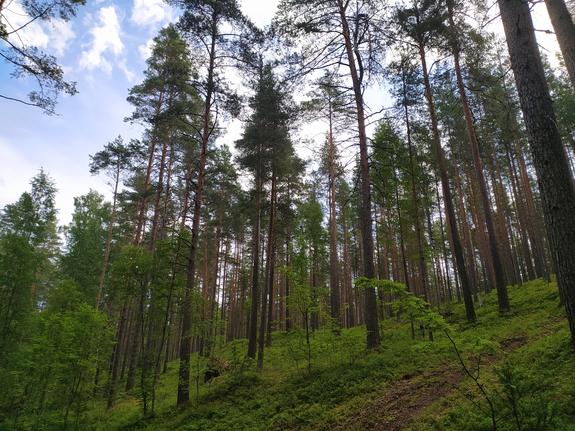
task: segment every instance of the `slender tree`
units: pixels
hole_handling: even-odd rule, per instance
[[[455,259],[464,299],[467,319],[471,322],[476,320],[469,277],[465,263],[453,201],[453,197],[449,180],[445,155],[442,147],[436,110],[427,63],[426,50],[443,17],[438,13],[437,5],[433,2],[421,1],[416,1],[409,7],[398,9],[396,15],[401,34],[408,36],[413,42],[413,47],[419,55],[424,85],[424,91],[430,117],[432,133],[432,143],[441,182],[446,212],[446,216],[453,248]]]
[[[448,20],[448,36],[454,62],[457,86],[464,115],[467,133],[472,155],[476,178],[479,186],[479,190],[485,223],[487,229],[490,254],[494,270],[496,287],[497,291],[499,308],[500,312],[505,312],[509,311],[509,300],[507,290],[505,277],[493,220],[491,204],[483,169],[479,146],[479,140],[476,131],[463,77],[461,62],[461,51],[460,39],[461,29],[457,28],[455,22],[455,2],[452,0],[447,0]]]
[[[382,49],[373,35],[373,22],[379,11],[380,2],[360,0],[351,1],[337,0],[282,0],[279,5],[279,23],[289,35],[302,39],[306,44],[304,48],[304,72],[336,66],[345,65],[342,73],[349,83],[349,90],[355,101],[355,116],[358,132],[361,201],[360,212],[360,226],[362,242],[363,264],[363,275],[370,279],[376,277],[374,248],[369,155],[366,127],[366,109],[364,101],[364,87],[367,83],[371,74],[380,68],[378,50]],[[374,348],[380,344],[376,294],[374,288],[365,288],[365,320],[367,331],[367,348]]]
[[[104,149],[91,156],[90,169],[90,174],[97,174],[104,171],[111,181],[111,186],[113,190],[111,211],[108,223],[107,235],[103,260],[99,278],[97,291],[95,301],[95,308],[99,308],[102,297],[104,283],[109,264],[117,209],[118,193],[122,178],[122,174],[131,169],[135,161],[141,158],[142,152],[136,141],[131,141],[128,145],[124,144],[123,139],[119,136],[106,145]]]

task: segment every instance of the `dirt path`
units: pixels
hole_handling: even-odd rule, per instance
[[[383,392],[377,395],[363,408],[346,417],[345,421],[332,428],[332,431],[366,431],[401,431],[410,424],[428,407],[451,392],[465,378],[465,372],[456,363],[442,366],[435,369],[404,376]],[[509,352],[519,348],[527,343],[527,338],[519,336],[508,339],[501,342],[501,350]],[[491,355],[485,357],[481,366],[489,366],[498,360],[501,355]]]

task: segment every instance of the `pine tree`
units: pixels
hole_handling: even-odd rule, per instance
[[[575,211],[575,190],[567,159],[558,128],[550,95],[537,45],[531,16],[528,5],[519,0],[500,0],[499,5],[511,61],[528,136],[533,160],[537,174],[546,226],[553,258],[556,267],[558,284],[563,296],[571,333],[572,343],[575,349],[575,263],[575,220],[572,216]]]

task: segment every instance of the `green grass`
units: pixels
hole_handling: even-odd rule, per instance
[[[134,429],[141,430],[317,430],[327,429],[366,408],[403,376],[440,367],[458,367],[453,348],[444,334],[436,334],[433,343],[420,337],[412,341],[409,323],[387,320],[382,323],[383,342],[380,349],[369,353],[365,349],[365,331],[362,327],[345,330],[339,338],[327,330],[315,332],[312,339],[312,373],[308,374],[302,334],[274,334],[273,346],[265,351],[264,371],[259,373],[242,358],[247,348],[245,341],[238,341],[216,348],[216,356],[229,359],[235,365],[234,370],[218,378],[210,385],[199,385],[198,395],[192,379],[193,402],[188,409],[176,409],[177,362],[170,364],[168,373],[162,376],[157,396],[156,415],[142,420],[140,402],[134,397],[122,396],[112,411],[106,412],[104,402],[94,403],[89,413],[91,424],[98,430]],[[481,366],[482,381],[494,396],[502,388],[495,372],[505,363],[532,385],[521,400],[524,410],[533,410],[533,405],[547,404],[554,422],[564,429],[573,429],[575,410],[575,356],[570,349],[568,332],[556,288],[539,280],[517,287],[510,288],[512,311],[503,317],[498,313],[495,294],[486,295],[478,310],[478,324],[470,325],[465,322],[463,308],[455,304],[451,317],[452,333],[466,360],[470,361],[480,348],[499,346],[500,342],[519,337],[527,343],[507,353],[494,351],[492,360]],[[489,430],[489,417],[482,413],[468,398],[483,407],[484,403],[470,380],[460,382],[460,388],[426,407],[411,424],[411,430]],[[505,403],[501,402],[500,429],[505,430],[508,422]],[[196,367],[198,357],[192,356],[192,368]],[[200,358],[199,369],[205,365]]]

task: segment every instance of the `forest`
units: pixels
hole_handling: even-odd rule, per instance
[[[176,16],[155,35],[142,79],[121,95],[132,109],[123,122],[143,133],[135,139],[113,130],[84,168],[108,186],[74,197],[71,221],[62,224],[56,198],[59,186],[49,171],[39,168],[18,199],[0,208],[0,430],[254,430],[575,431],[575,2],[560,0],[278,0],[270,25],[254,25],[240,0],[166,0]],[[66,116],[58,116],[59,97],[73,98],[82,84],[66,80],[66,68],[39,47],[19,43],[17,37],[31,22],[75,21],[86,0],[0,0],[0,55],[7,66],[6,81],[29,80],[37,87],[24,99],[1,93],[0,104],[24,104],[33,115],[66,122]],[[30,20],[18,27],[7,19],[12,2],[19,4]],[[541,49],[537,39],[542,31],[556,38],[557,54]],[[532,18],[536,7],[549,15],[550,29],[538,29]],[[233,142],[222,142],[232,121],[240,121],[241,131]]]

